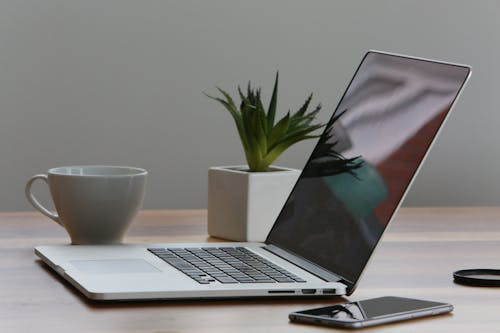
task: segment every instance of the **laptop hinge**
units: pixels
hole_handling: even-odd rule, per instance
[[[274,245],[268,244],[262,248],[284,259],[301,268],[327,282],[341,282],[347,285],[349,285],[346,281],[337,275],[331,272],[326,270],[315,264]]]

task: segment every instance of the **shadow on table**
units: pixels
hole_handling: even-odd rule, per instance
[[[283,305],[293,303],[299,305],[322,306],[326,302],[333,304],[347,302],[346,298],[338,296],[324,297],[275,297],[258,298],[232,299],[227,299],[223,300],[219,299],[179,300],[152,300],[148,301],[138,300],[116,301],[97,301],[88,299],[73,286],[41,260],[35,260],[39,267],[63,285],[65,289],[83,304],[90,308],[97,309],[135,308],[178,306],[187,306],[191,307],[196,306],[237,306],[260,305],[264,304],[269,305]]]

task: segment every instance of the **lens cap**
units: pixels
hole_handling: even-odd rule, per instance
[[[467,269],[465,270],[460,270],[453,273],[454,282],[465,285],[473,286],[492,287],[496,287],[500,286],[500,269]]]

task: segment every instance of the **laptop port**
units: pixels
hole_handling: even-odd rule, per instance
[[[336,290],[334,289],[323,289],[322,292],[324,294],[336,294]]]
[[[316,289],[302,289],[301,292],[302,290],[302,294],[314,294],[316,293]]]
[[[293,290],[269,290],[268,293],[271,294],[293,294],[296,292]]]

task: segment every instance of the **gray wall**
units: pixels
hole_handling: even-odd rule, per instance
[[[151,170],[145,208],[194,208],[206,206],[206,174],[209,166],[244,162],[235,130],[229,115],[202,95],[202,91],[214,92],[215,84],[230,89],[251,79],[269,93],[275,71],[279,68],[282,80],[279,107],[282,111],[298,106],[311,90],[326,107],[320,119],[327,120],[365,50],[372,48],[472,64],[474,71],[470,82],[406,201],[407,205],[495,205],[500,200],[500,155],[498,151],[500,111],[500,78],[499,1],[375,1],[205,0],[201,1],[53,0],[0,0],[0,210],[29,210],[23,195],[23,186],[28,177],[54,166],[77,164],[122,164],[140,166]],[[281,165],[301,168],[311,150],[313,142],[298,144],[278,161]],[[40,183],[36,193],[46,192]]]

